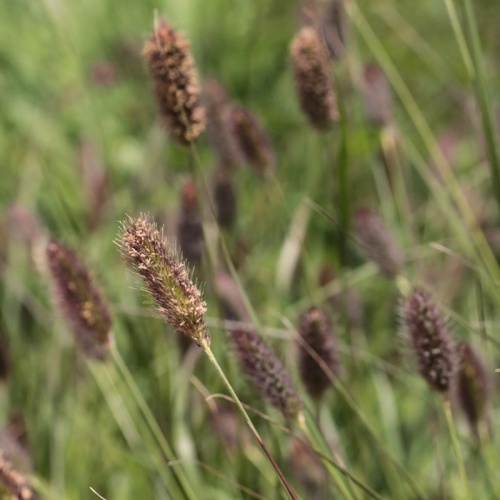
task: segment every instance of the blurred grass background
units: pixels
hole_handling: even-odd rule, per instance
[[[0,144],[2,228],[2,267],[0,329],[9,356],[9,374],[2,388],[0,414],[6,427],[12,415],[23,415],[36,477],[47,498],[94,498],[89,486],[108,499],[170,497],[158,469],[184,468],[197,498],[250,498],[243,486],[268,499],[282,496],[277,480],[251,440],[245,438],[243,422],[235,423],[239,442],[232,449],[215,430],[207,395],[224,392],[211,367],[194,352],[181,358],[175,336],[145,308],[143,295],[121,261],[114,241],[120,219],[144,210],[171,224],[179,203],[179,188],[188,171],[189,154],[170,140],[161,125],[141,47],[152,30],[155,11],[188,36],[201,78],[217,77],[227,88],[231,98],[250,108],[261,121],[274,147],[277,161],[274,177],[266,182],[244,167],[238,173],[238,219],[230,241],[242,241],[249,250],[237,273],[262,325],[270,328],[268,337],[295,376],[294,345],[286,324],[333,289],[355,288],[363,305],[363,321],[352,329],[342,308],[333,311],[342,367],[342,382],[369,423],[378,444],[349,404],[334,390],[321,410],[322,432],[346,459],[346,468],[386,498],[413,498],[415,494],[386,457],[386,451],[402,464],[429,498],[461,498],[460,484],[449,438],[436,399],[417,375],[397,333],[398,292],[393,283],[380,276],[349,237],[345,256],[338,249],[344,233],[322,210],[338,221],[340,199],[348,212],[363,204],[379,210],[406,253],[410,282],[426,284],[452,316],[456,338],[471,340],[483,353],[492,376],[497,363],[498,287],[498,215],[472,85],[443,0],[348,2],[346,55],[333,66],[343,109],[342,125],[321,136],[308,126],[296,102],[287,48],[298,27],[299,2],[280,0],[228,1],[136,2],[45,0],[0,2]],[[39,247],[26,244],[39,228],[77,248],[111,305],[117,347],[179,461],[167,467],[158,463],[155,441],[144,428],[130,394],[113,365],[89,367],[75,349],[65,324],[52,308]],[[391,195],[380,154],[381,131],[366,122],[358,79],[364,63],[375,60],[382,65],[394,87],[394,125],[386,134],[396,134],[410,211],[404,209],[405,200]],[[500,463],[496,449],[497,400],[492,398],[490,445],[483,450],[475,444],[463,420],[458,419],[459,436],[474,498],[499,498],[493,474]],[[497,116],[500,40],[497,33],[500,13],[494,1],[474,2],[484,53],[482,57],[493,116]],[[311,200],[301,261],[293,286],[282,288],[276,273],[281,249],[301,202]],[[304,499],[308,491],[290,456],[291,440],[278,424],[256,418],[276,457]],[[229,357],[222,328],[212,328],[213,347],[244,400],[280,419],[255,398]],[[107,176],[103,215],[95,225],[87,217],[93,187],[82,178],[82,163]],[[429,146],[439,146],[457,183],[440,183]],[[201,169],[208,179],[215,159],[205,136],[196,146]],[[334,271],[328,286],[320,289],[317,276],[325,264]],[[218,311],[207,283],[208,316],[217,324]],[[348,170],[347,192],[341,193],[337,174],[342,167]],[[476,222],[472,228],[459,204],[462,199]],[[317,489],[318,498],[331,498],[326,485]],[[479,226],[490,239],[470,237]],[[456,1],[460,23],[465,26],[462,3]],[[399,75],[410,93],[398,93]],[[24,210],[39,220],[30,227]],[[198,273],[203,281],[210,281],[207,269]],[[422,137],[421,118],[429,125]],[[387,60],[396,73],[387,73]]]

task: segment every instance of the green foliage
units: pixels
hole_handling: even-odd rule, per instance
[[[323,135],[311,130],[297,103],[289,60],[289,44],[297,30],[298,1],[187,0],[175,2],[47,1],[0,1],[0,163],[2,167],[0,253],[0,339],[8,351],[8,375],[0,392],[0,426],[7,427],[11,415],[23,415],[33,466],[32,480],[41,497],[64,499],[94,498],[91,488],[108,500],[134,498],[285,498],[281,483],[234,405],[226,400],[227,388],[196,344],[184,352],[177,334],[153,313],[137,279],[127,271],[114,241],[126,214],[148,213],[173,236],[182,182],[188,174],[195,177],[208,249],[195,276],[202,282],[213,353],[243,403],[270,452],[300,498],[426,498],[459,498],[465,494],[464,477],[474,498],[498,498],[498,404],[493,397],[476,437],[457,406],[452,419],[419,375],[408,341],[399,337],[399,307],[407,286],[425,286],[452,323],[453,342],[468,341],[483,355],[489,381],[498,362],[499,244],[496,172],[498,136],[493,124],[498,112],[498,10],[492,1],[471,2],[403,1],[346,1],[347,40],[344,57],[331,63],[341,121]],[[231,100],[251,110],[268,134],[276,157],[275,173],[263,179],[244,164],[235,173],[238,213],[232,231],[218,231],[206,201],[215,158],[206,134],[189,151],[173,142],[162,127],[141,47],[153,29],[156,13],[188,37],[201,80],[214,76],[224,84]],[[76,249],[111,308],[115,342],[112,359],[103,364],[85,360],[53,300],[43,255],[47,236],[56,237]],[[291,427],[252,390],[236,364],[222,322],[214,270],[226,269],[247,308],[246,326],[254,324],[297,383],[307,418]],[[324,307],[334,326],[340,371],[320,403],[310,400],[298,376],[296,338],[299,317],[312,306]],[[380,275],[353,230],[350,216],[362,205],[378,212],[405,254],[404,276],[393,280]],[[361,73],[365,63],[374,61],[384,70],[393,98],[392,120],[381,127],[369,123],[363,103]],[[104,194],[99,206],[94,196],[102,187]]]

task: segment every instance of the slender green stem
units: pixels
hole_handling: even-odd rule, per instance
[[[462,480],[464,488],[465,497],[467,500],[471,500],[471,496],[467,478],[463,458],[460,449],[455,427],[451,411],[449,400],[443,399],[442,404],[446,419],[448,428],[452,442],[453,447],[456,458],[460,476]]]
[[[116,348],[111,349],[113,359],[126,384],[132,396],[144,417],[151,431],[158,443],[167,461],[175,461],[175,456],[173,451],[162,432],[157,422],[137,386],[125,363]],[[182,487],[187,498],[194,500],[198,497],[193,490],[190,483],[181,467],[174,467],[173,469]]]
[[[344,498],[357,498],[347,488],[339,474],[338,469],[332,465],[330,461],[323,458],[325,451],[329,454],[329,451],[325,450],[325,446],[323,445],[322,441],[317,438],[316,433],[313,432],[307,424],[306,420],[303,414],[301,414],[298,419],[300,428],[301,428],[308,440],[314,448],[322,451],[321,458],[330,475],[342,494]]]
[[[298,497],[267,448],[260,435],[255,427],[228,379],[219,364],[212,351],[208,342],[204,340],[202,341],[201,346],[218,373],[232,397],[235,403],[258,442],[266,456],[272,465],[289,496],[293,500],[298,500]]]
[[[474,69],[474,84],[476,96],[481,114],[482,123],[492,179],[492,183],[493,193],[500,207],[500,162],[496,140],[496,134],[494,125],[486,82],[486,77],[484,69],[481,44],[478,31],[476,19],[473,6],[471,0],[463,0],[465,12],[465,18],[467,26]]]

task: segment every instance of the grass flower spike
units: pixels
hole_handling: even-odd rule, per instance
[[[173,326],[175,330],[185,334],[198,344],[210,342],[210,338],[205,326],[204,315],[206,308],[206,303],[202,300],[200,291],[190,279],[188,271],[180,256],[178,251],[174,245],[168,245],[154,223],[150,222],[146,216],[142,215],[137,218],[130,217],[122,223],[122,231],[118,241],[123,256],[133,269],[144,279],[148,291],[151,295],[163,320]]]
[[[457,365],[456,392],[457,401],[460,409],[466,417],[472,430],[477,434],[479,425],[486,418],[489,395],[489,382],[485,365],[483,361],[474,349],[468,343],[460,343],[457,349],[458,357]]]
[[[112,323],[107,307],[97,289],[93,283],[89,274],[73,250],[56,240],[52,240],[47,246],[46,253],[48,266],[53,279],[57,301],[66,318],[71,325],[78,343],[87,356],[94,359],[103,359],[107,357],[112,340],[111,329]]]
[[[403,308],[403,320],[411,339],[419,366],[420,373],[432,389],[443,394],[448,394],[451,385],[453,372],[453,364],[451,343],[445,322],[439,309],[430,295],[422,289],[417,288],[408,297]]]
[[[303,27],[293,40],[290,46],[291,60],[297,94],[301,108],[313,127],[321,131],[329,129],[338,116],[332,81],[329,70],[328,57],[324,46],[315,29],[310,27]]]
[[[330,326],[327,317],[321,310],[316,307],[312,307],[301,316],[299,327],[299,333],[305,346],[301,346],[299,352],[299,367],[301,378],[309,394],[316,400],[320,400],[324,393],[331,384],[329,375],[313,356],[310,351],[312,350],[315,354],[326,366],[334,375],[338,375],[338,363],[336,357],[334,342]]]
[[[201,104],[201,90],[196,72],[193,58],[189,49],[189,42],[180,34],[175,31],[165,22],[160,22],[155,28],[155,32],[147,41],[143,50],[144,55],[148,63],[153,82],[158,103],[167,128],[173,137],[181,144],[188,145],[198,138],[205,129],[205,111]]]
[[[393,236],[382,219],[378,214],[367,208],[361,208],[356,211],[355,216],[354,226],[356,234],[360,241],[363,249],[386,277],[393,278],[402,272],[404,265],[404,257],[401,250]]]
[[[301,406],[300,399],[288,374],[283,366],[260,336],[254,332],[238,330],[231,333],[231,338],[238,361],[243,370],[257,391],[265,398],[289,420],[295,420],[298,416]]]

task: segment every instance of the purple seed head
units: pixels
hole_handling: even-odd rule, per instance
[[[111,318],[105,303],[86,269],[74,251],[59,241],[53,240],[48,243],[46,250],[47,263],[53,282],[56,300],[66,319],[71,326],[77,342],[87,357],[95,359],[105,359],[108,355],[112,339],[111,326]]]
[[[473,431],[477,432],[478,425],[486,416],[487,407],[489,396],[489,383],[486,370],[483,361],[475,350],[468,343],[460,343],[457,349],[458,364],[456,378],[456,394],[458,405],[466,417]]]
[[[451,343],[448,331],[440,310],[427,291],[419,288],[415,288],[404,303],[402,313],[404,324],[409,334],[417,361],[420,373],[433,390],[443,394],[448,394],[452,382],[454,365]]]
[[[241,330],[234,330],[230,335],[236,357],[241,368],[259,394],[283,414],[286,419],[290,421],[297,420],[301,407],[301,402],[296,390],[288,374],[282,364],[259,335],[253,332]]]
[[[330,378],[332,374],[337,377],[339,370],[332,331],[326,315],[317,307],[312,307],[301,316],[299,326],[299,333],[301,337],[301,344],[299,347],[299,357],[298,361],[301,378],[308,392],[314,399],[319,400],[331,384]],[[326,369],[319,363],[317,357],[326,365]]]
[[[385,76],[381,68],[376,63],[369,63],[364,66],[362,73],[362,82],[361,82],[364,106],[367,117],[370,123],[380,126],[388,125],[392,118],[392,97],[389,85]]]
[[[254,169],[257,174],[264,176],[274,169],[275,159],[273,148],[267,135],[256,117],[246,107],[233,105],[228,112],[228,117],[230,130],[242,158]]]
[[[162,319],[176,330],[186,335],[198,344],[205,342],[210,343],[210,337],[206,329],[204,317],[206,310],[206,304],[202,299],[201,292],[190,279],[188,271],[174,244],[168,245],[154,223],[149,221],[145,214],[135,218],[130,217],[122,223],[122,229],[118,239],[118,243],[123,257],[133,270],[142,277]]]
[[[379,215],[367,208],[361,208],[356,211],[354,218],[354,227],[356,234],[360,241],[364,250],[375,264],[376,263],[383,274],[388,277],[394,277],[402,272],[404,264],[404,257],[400,248],[393,236]]]

